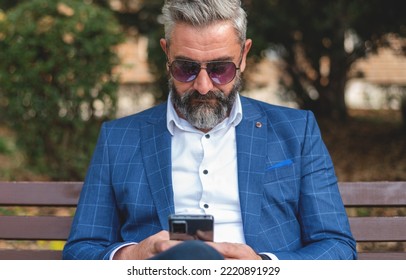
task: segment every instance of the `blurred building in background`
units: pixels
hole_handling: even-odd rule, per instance
[[[120,85],[118,95],[117,116],[120,117],[141,111],[154,105],[155,99],[152,91],[153,89],[154,77],[149,71],[147,50],[148,42],[147,38],[143,37],[138,37],[134,38],[130,38],[124,43],[117,48],[118,55],[121,60],[121,64],[116,70],[120,76]]]
[[[379,49],[378,53],[359,60],[354,66],[351,74],[352,78],[347,85],[346,100],[349,108],[364,109],[388,109],[399,110],[401,105],[402,100],[406,100],[406,56],[403,55],[403,49],[406,48],[406,40],[401,40],[394,38],[390,41],[392,45],[392,49],[386,48]]]

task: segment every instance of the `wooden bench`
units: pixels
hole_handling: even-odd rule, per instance
[[[82,182],[0,182],[0,207],[13,207],[12,210],[17,206],[21,212],[22,207],[41,207],[39,208],[51,207],[55,208],[76,207],[79,195],[82,188]],[[7,216],[0,216],[0,240],[14,240],[18,241],[27,240],[67,240],[72,220],[72,216],[56,216],[52,215],[40,216],[24,216],[11,215]],[[19,259],[41,259],[46,260],[62,258],[62,251],[53,250],[11,249],[2,249],[0,244],[0,259],[18,260]]]
[[[19,259],[61,259],[61,250],[15,249],[6,249],[1,246],[1,241],[14,240],[18,241],[25,240],[67,240],[72,220],[72,216],[17,216],[13,214],[5,215],[3,210],[0,214],[0,259],[14,260]],[[82,187],[82,182],[0,182],[0,208],[19,207],[75,207]],[[406,182],[352,182],[339,184],[344,203],[348,209],[364,207],[386,207],[400,207],[400,211],[405,211],[406,203]],[[350,222],[353,234],[359,246],[365,242],[406,242],[406,218],[404,213],[402,216],[370,217],[350,217]],[[406,247],[400,253],[387,250],[379,252],[359,252],[359,259],[406,259]]]

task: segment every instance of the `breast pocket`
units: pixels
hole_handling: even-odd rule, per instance
[[[268,167],[265,174],[264,183],[264,195],[267,202],[266,205],[272,208],[272,211],[282,211],[283,215],[287,215],[288,212],[292,213],[291,211],[296,212],[300,190],[300,179],[298,167],[293,161],[285,161]],[[290,208],[285,206],[290,205]]]
[[[295,171],[295,165],[293,161],[289,159],[288,159],[269,166],[266,168],[265,177],[265,183],[279,181],[284,180],[288,180],[290,176],[292,180],[295,176],[296,172]]]

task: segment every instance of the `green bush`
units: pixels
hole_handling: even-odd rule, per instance
[[[10,148],[9,148],[7,143],[6,140],[1,137],[0,138],[0,154],[10,154]]]
[[[15,131],[18,145],[26,155],[27,160],[31,167],[55,180],[82,180],[97,137],[101,122],[113,116],[115,112],[117,81],[118,77],[113,74],[113,69],[119,62],[113,48],[124,39],[120,28],[111,11],[99,7],[82,0],[30,0],[22,3],[5,13],[0,11],[0,119]]]

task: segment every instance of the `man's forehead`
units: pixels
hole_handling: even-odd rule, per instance
[[[239,53],[241,48],[235,31],[231,23],[225,21],[203,27],[196,27],[184,24],[177,24],[174,29],[171,37],[170,48],[171,54],[175,56],[184,56],[188,57],[195,56],[207,59],[207,56],[219,57],[228,56],[234,56],[234,53]]]

